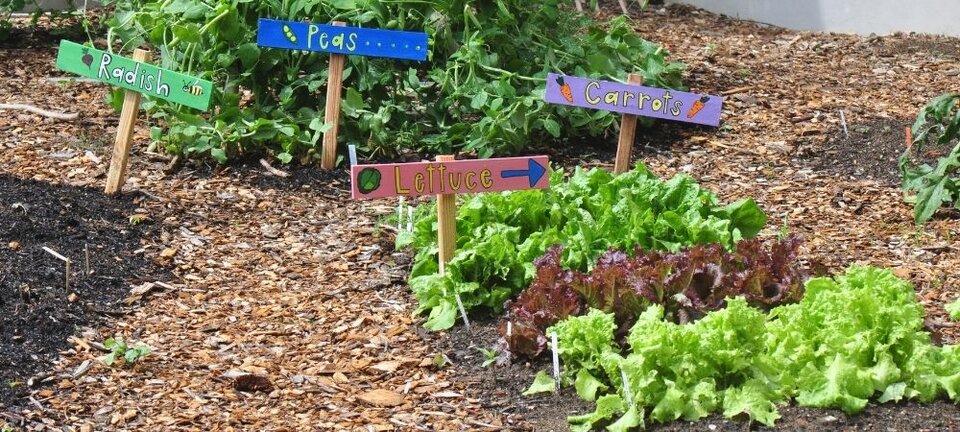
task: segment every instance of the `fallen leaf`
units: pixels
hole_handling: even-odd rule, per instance
[[[404,401],[403,395],[392,391],[381,389],[369,391],[359,396],[360,400],[371,405],[389,407],[401,405]]]
[[[368,368],[387,373],[391,373],[396,371],[400,367],[401,363],[397,361],[389,361],[383,361],[374,365]]]

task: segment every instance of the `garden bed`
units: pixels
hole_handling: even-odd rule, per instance
[[[566,416],[592,410],[566,389],[557,396],[520,397],[544,361],[484,368],[480,350],[494,343],[493,319],[478,317],[471,332],[459,326],[446,333],[427,333],[410,313],[417,307],[406,285],[410,256],[390,250],[395,229],[378,225],[395,212],[395,201],[356,202],[348,200],[346,176],[319,174],[311,168],[290,169],[291,177],[276,177],[257,164],[212,169],[194,161],[166,174],[167,157],[145,152],[148,128],[138,128],[127,191],[150,218],[149,231],[129,230],[125,241],[141,241],[147,262],[169,250],[177,290],[157,291],[147,305],[100,329],[101,335],[115,332],[150,345],[155,351],[134,369],[108,368],[95,362],[101,353],[75,344],[49,372],[60,381],[88,359],[95,365],[83,379],[41,395],[38,389],[23,390],[4,411],[6,421],[29,430],[48,425],[88,426],[94,429],[185,430],[299,428],[402,430],[421,428],[443,430],[563,430]],[[684,80],[695,91],[728,94],[720,129],[659,124],[638,134],[634,155],[663,178],[686,172],[726,202],[754,196],[770,220],[760,237],[773,238],[783,225],[807,239],[801,255],[835,273],[853,262],[887,267],[914,284],[927,314],[926,328],[945,343],[956,343],[957,329],[942,308],[958,296],[959,221],[941,216],[918,228],[889,170],[869,180],[862,171],[837,166],[866,158],[881,150],[843,154],[843,146],[857,146],[855,127],[884,119],[910,119],[924,102],[955,85],[960,60],[926,49],[945,38],[902,35],[880,38],[796,32],[743,22],[681,6],[638,14],[635,27],[642,36],[661,43],[689,67]],[[53,49],[43,49],[25,57],[22,50],[1,50],[0,102],[27,102],[55,109],[84,110],[80,122],[55,123],[30,114],[0,110],[0,170],[20,192],[39,181],[101,187],[117,117],[101,102],[107,87],[88,83],[51,85]],[[956,428],[960,411],[953,403],[872,405],[862,414],[851,417],[837,411],[786,407],[778,424],[785,430],[944,430]],[[610,167],[615,136],[590,141],[571,139],[551,154],[562,166],[586,165]],[[743,430],[744,423],[711,416],[693,424],[678,422],[653,427],[659,430]],[[265,374],[275,387],[269,392],[236,392],[231,376],[239,372]],[[904,142],[901,128],[892,127],[885,152]],[[852,141],[843,141],[838,109],[845,110]],[[77,158],[59,162],[49,156],[69,149]],[[9,221],[10,203],[4,202],[0,223]],[[74,189],[56,188],[56,196],[67,199]],[[121,212],[114,224],[129,225],[129,214]],[[604,2],[603,16],[612,16],[615,4]],[[56,287],[60,280],[55,270],[46,284]],[[899,44],[917,49],[888,51]],[[145,264],[129,274],[144,275]],[[832,150],[845,158],[824,157]]]

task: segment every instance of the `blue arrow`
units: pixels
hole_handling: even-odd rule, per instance
[[[529,177],[529,184],[531,188],[537,184],[546,172],[546,168],[533,159],[528,159],[528,168],[525,170],[505,170],[500,173],[501,178],[525,177]]]

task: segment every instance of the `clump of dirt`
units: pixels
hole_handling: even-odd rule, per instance
[[[801,146],[804,150],[799,153],[814,169],[853,179],[870,179],[887,185],[900,185],[901,176],[898,166],[898,159],[906,145],[905,129],[911,122],[907,120],[887,119],[879,119],[858,124],[848,125],[849,137],[844,136],[843,132],[829,138],[826,142]]]
[[[131,224],[131,216],[138,214],[135,198],[130,196],[108,197],[98,190],[54,185],[0,174],[0,409],[23,404],[18,398],[31,392],[26,382],[36,374],[50,367],[59,352],[68,346],[67,338],[75,333],[79,326],[97,323],[106,316],[121,314],[125,310],[117,303],[127,295],[132,284],[169,280],[169,274],[136,251],[141,248],[141,239],[154,231],[150,221],[142,218],[138,224]],[[65,263],[41,248],[46,247],[71,260],[69,292],[65,290]],[[89,250],[89,266],[92,274],[86,274],[85,248]]]

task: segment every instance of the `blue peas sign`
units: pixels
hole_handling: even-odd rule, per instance
[[[328,25],[303,22],[274,20],[261,18],[258,25],[257,44],[262,47],[353,55],[423,61],[427,59],[428,37],[427,33]]]

